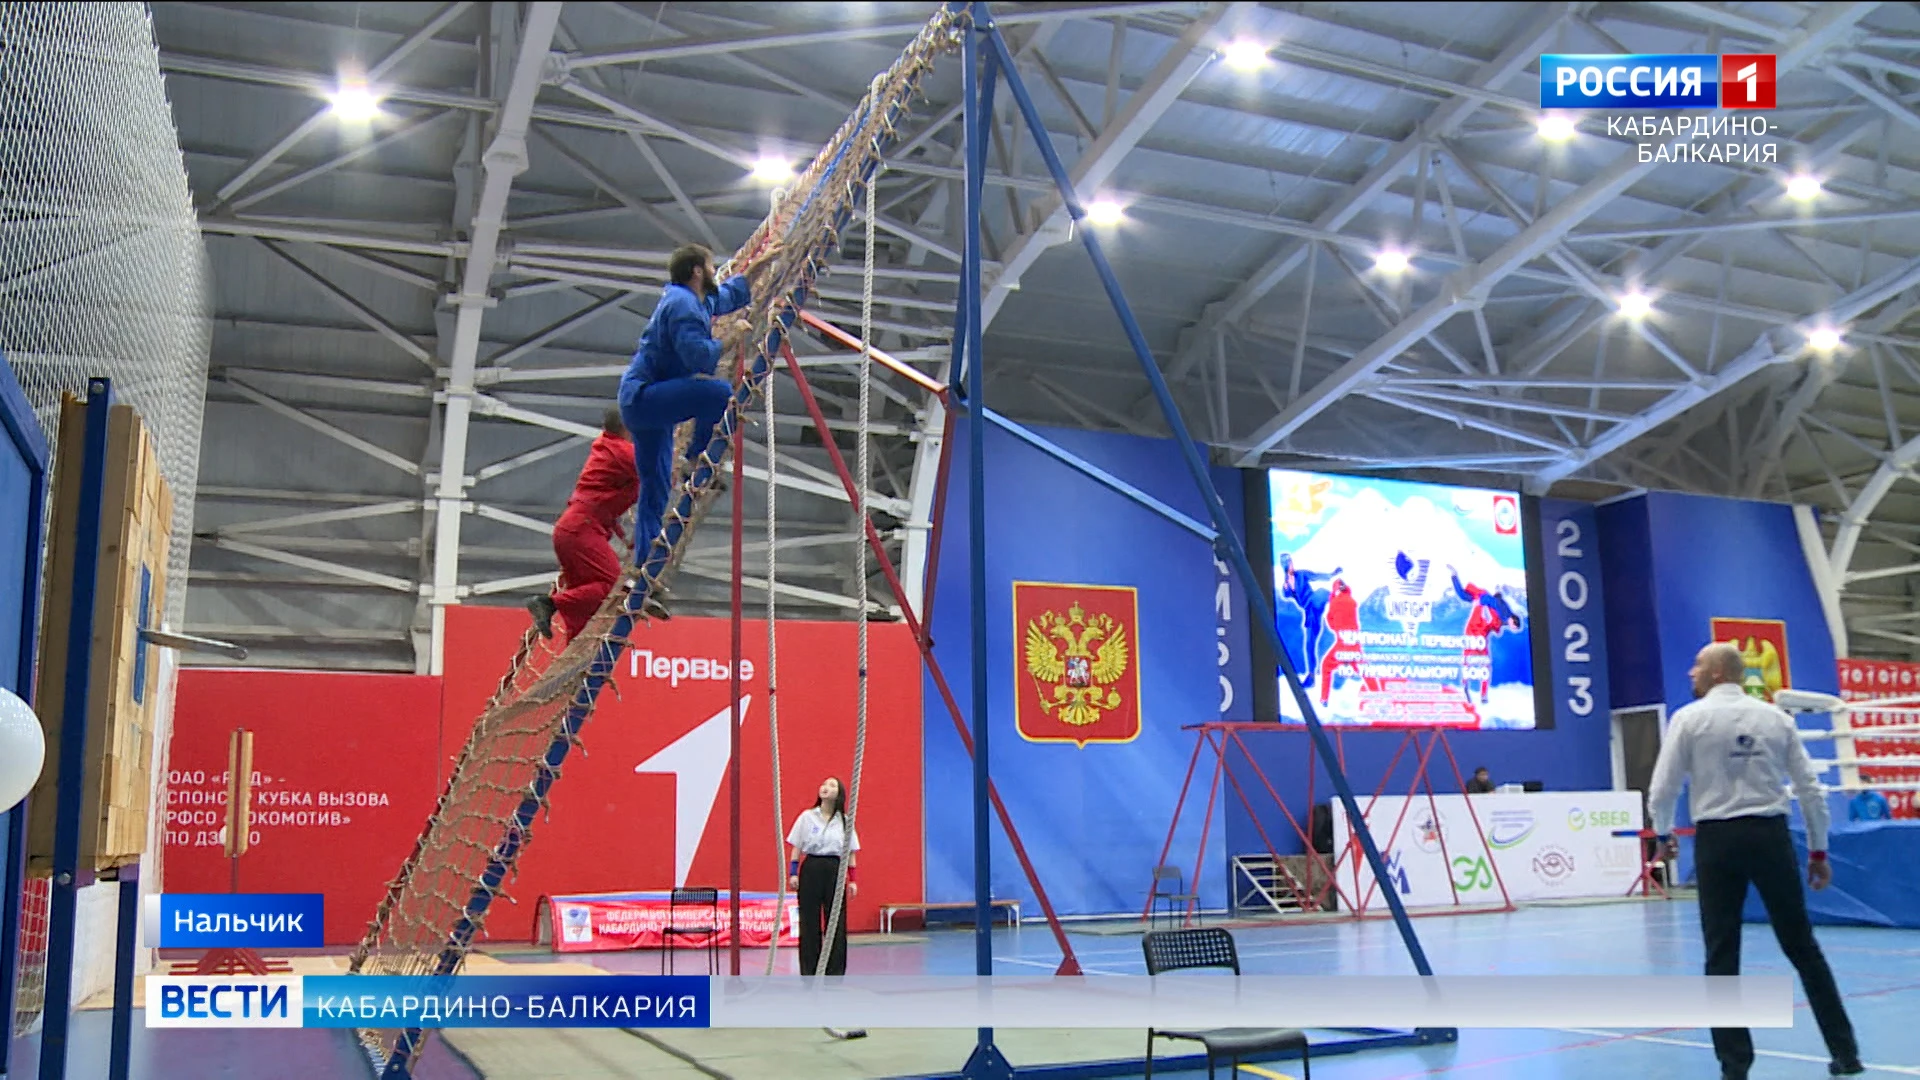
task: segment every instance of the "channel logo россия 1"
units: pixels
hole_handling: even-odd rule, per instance
[[[1620,55],[1544,54],[1540,60],[1540,106],[1544,109],[1775,109],[1777,97],[1775,54],[1634,54]]]

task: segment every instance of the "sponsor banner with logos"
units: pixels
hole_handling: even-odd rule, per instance
[[[1362,807],[1369,827],[1386,860],[1390,882],[1409,908],[1500,903],[1502,885],[1512,901],[1621,896],[1639,879],[1639,840],[1612,834],[1642,828],[1641,796],[1634,792],[1556,792],[1549,793],[1381,797]],[[1365,858],[1349,857],[1342,860],[1340,886],[1372,908],[1383,904]],[[1334,803],[1334,850],[1345,851],[1350,833],[1342,805]]]
[[[536,926],[534,944],[550,944],[555,952],[581,952],[670,947],[692,949],[728,946],[730,937],[729,897],[723,890],[713,905],[674,903],[672,892],[645,892],[553,897],[547,901],[545,926]],[[780,909],[777,894],[742,892],[740,924],[742,947],[766,947],[779,921],[781,945],[798,946],[798,900],[790,894],[786,898],[783,919],[775,918]],[[669,926],[676,930],[670,937],[666,932]]]

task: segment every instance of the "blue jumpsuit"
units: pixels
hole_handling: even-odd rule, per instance
[[[746,277],[734,275],[704,300],[685,285],[668,284],[640,339],[638,349],[619,386],[619,408],[631,436],[640,483],[634,535],[638,553],[646,553],[659,532],[672,485],[674,428],[689,419],[697,422],[686,454],[690,462],[697,460],[711,440],[714,426],[724,414],[733,391],[731,383],[714,375],[723,348],[712,334],[712,319],[745,308],[752,298]],[[662,568],[649,562],[645,567],[652,573]]]
[[[1299,668],[1303,688],[1312,686],[1320,657],[1318,646],[1330,597],[1329,589],[1325,587],[1341,572],[1337,569],[1331,573],[1323,574],[1291,567],[1290,559],[1287,565],[1289,572],[1281,577],[1281,595],[1292,601],[1303,612],[1303,632],[1302,647],[1305,655]]]

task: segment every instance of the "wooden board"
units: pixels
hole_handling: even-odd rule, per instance
[[[164,603],[173,506],[152,441],[133,408],[119,404],[110,411],[90,658],[92,663],[83,785],[79,867],[101,872],[136,862],[147,844],[159,670],[156,653],[138,637],[143,626],[157,626]],[[27,851],[29,872],[44,877],[52,871],[60,739],[65,710],[68,645],[85,436],[85,402],[68,394],[61,405],[60,453],[55,461],[54,501],[48,529],[49,557],[37,708],[47,740],[47,762],[33,796]]]

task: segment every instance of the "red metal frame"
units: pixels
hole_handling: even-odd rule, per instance
[[[1642,845],[1639,859],[1640,867],[1638,879],[1629,887],[1624,895],[1632,897],[1637,889],[1642,897],[1650,898],[1653,892],[1657,891],[1663,899],[1673,899],[1667,887],[1652,877],[1653,867],[1665,865],[1666,860],[1660,858],[1657,849],[1653,858],[1647,856],[1645,844],[1649,840],[1656,840],[1659,836],[1651,829],[1642,829],[1637,831],[1616,831],[1613,835],[1620,837],[1632,837],[1638,839]],[[1672,836],[1693,836],[1696,831],[1692,827],[1674,828]]]
[[[868,543],[888,584],[900,604],[903,615],[970,758],[975,746],[956,700],[933,651],[927,623],[915,613],[879,533],[870,520],[863,523]],[[989,781],[989,798],[1064,957],[1055,974],[1078,975],[1082,972],[1071,945],[996,787]],[[803,370],[790,348],[783,343],[782,354],[835,470],[852,500],[859,492]],[[942,448],[942,482],[936,485],[936,499],[944,488],[944,466],[950,439]],[[930,571],[937,547],[938,531],[930,539]],[[928,575],[927,596],[932,596],[932,577]],[[874,349],[876,361],[884,355]],[[937,531],[939,514],[933,516]]]
[[[1166,865],[1202,754],[1210,750],[1216,760],[1191,880],[1199,881],[1216,798],[1223,776],[1238,798],[1275,863],[1281,858],[1230,760],[1229,750],[1237,749],[1259,784],[1293,829],[1314,869],[1315,881],[1325,880],[1340,898],[1346,911],[1355,919],[1383,917],[1367,913],[1380,881],[1371,881],[1363,894],[1360,885],[1358,842],[1353,829],[1365,827],[1364,822],[1351,823],[1345,848],[1335,853],[1331,866],[1313,847],[1309,830],[1291,811],[1241,736],[1250,733],[1304,734],[1299,727],[1269,723],[1218,721],[1186,726],[1198,735],[1157,865]],[[1404,803],[1381,850],[1392,850],[1414,800],[1424,789],[1430,810],[1437,817],[1437,797],[1429,773],[1435,749],[1443,751],[1461,791],[1465,780],[1444,729],[1406,729],[1376,788],[1361,809],[1367,815],[1385,791],[1402,757],[1412,747],[1418,757]],[[1501,897],[1499,906],[1461,904],[1456,887],[1454,908],[1410,911],[1413,915],[1427,916],[1515,910],[1471,798],[1465,800],[1476,834]],[[1303,911],[1317,910],[1316,897],[1293,880],[1288,881]],[[1309,806],[1313,805],[1314,762],[1308,761],[1307,790]],[[1343,768],[1345,764],[1343,732],[1333,732]],[[1352,873],[1352,892],[1342,887],[1340,878],[1343,867]],[[1440,836],[1442,858],[1452,865],[1444,835]],[[1152,899],[1150,895],[1141,920],[1151,918]],[[1186,915],[1190,918],[1197,901],[1189,901]]]

